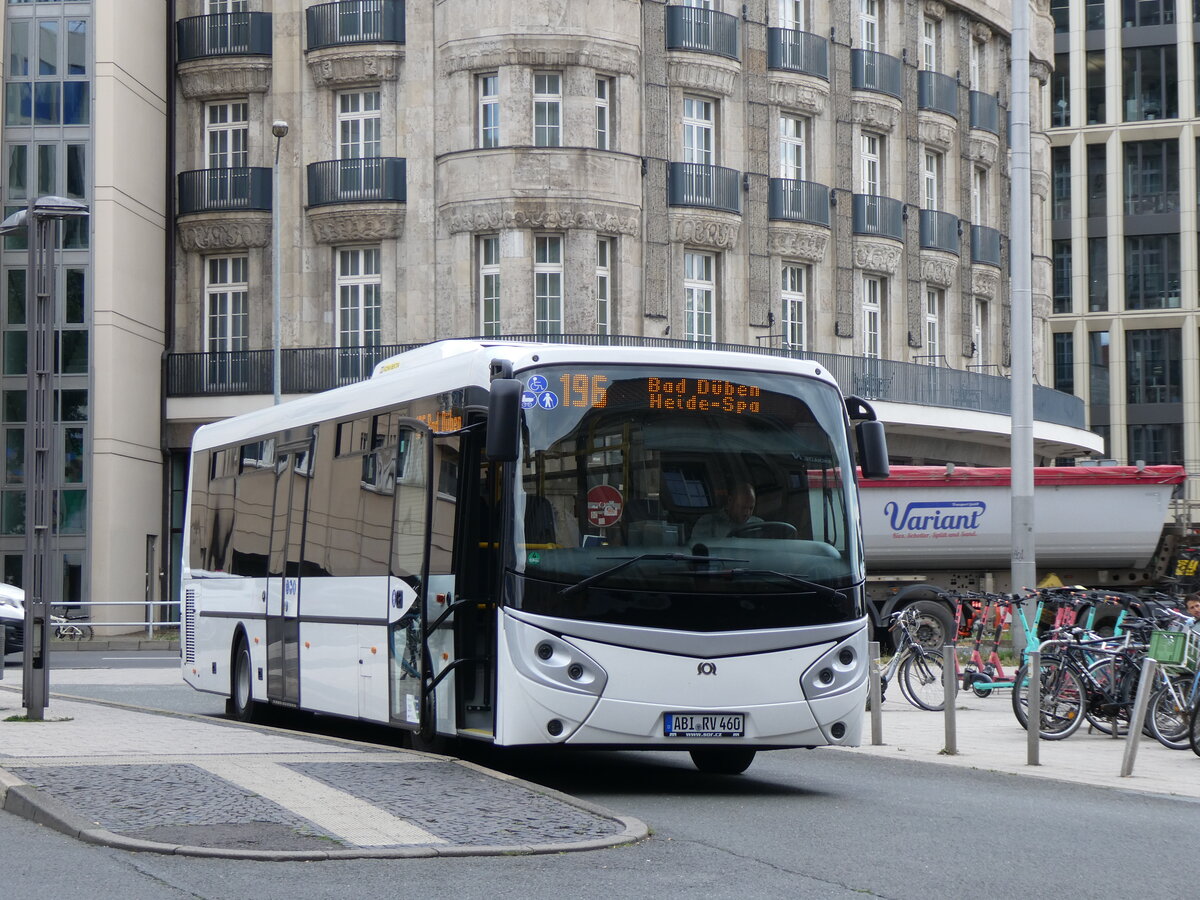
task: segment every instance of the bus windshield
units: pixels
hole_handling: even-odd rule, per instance
[[[697,631],[718,631],[825,624],[858,618],[862,613],[855,588],[863,579],[855,493],[842,480],[852,469],[841,397],[834,387],[815,379],[764,372],[615,365],[547,368],[524,374],[525,442],[514,495],[515,525],[505,602],[533,613],[616,624]]]

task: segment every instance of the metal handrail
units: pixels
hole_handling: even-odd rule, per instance
[[[406,43],[404,0],[340,0],[336,2],[315,5],[306,9],[307,50],[364,43]]]
[[[736,60],[740,60],[739,19],[733,15],[696,7],[668,5],[666,9],[665,45],[667,50],[675,49],[696,51],[718,55]]]
[[[793,29],[768,27],[768,69],[790,71],[814,76],[827,80],[829,76],[828,57],[828,40],[818,35]]]
[[[904,240],[904,203],[896,199],[877,195],[853,194],[852,217],[853,232],[857,234],[881,236],[897,240]]]
[[[830,192],[827,186],[813,182],[792,179],[772,178],[769,183],[768,206],[770,220],[798,221],[827,226],[831,225],[830,202]]]
[[[923,70],[918,73],[918,108],[942,112],[954,117],[958,117],[958,79],[945,74],[927,70]]]
[[[248,210],[269,211],[271,207],[271,169],[263,167],[233,167],[180,172],[177,177],[178,211],[180,215],[219,211]]]
[[[190,60],[224,56],[247,55],[272,55],[272,21],[270,13],[256,12],[230,12],[183,18],[176,23],[177,61],[182,63]]]
[[[970,127],[999,134],[999,101],[994,95],[972,90],[969,95],[969,123]]]
[[[308,206],[312,207],[335,203],[362,202],[406,202],[406,159],[389,157],[364,157],[316,162],[308,165]]]
[[[937,210],[921,209],[919,219],[919,228],[920,246],[924,249],[934,249],[959,254],[960,250],[960,229],[958,216]]]
[[[741,176],[737,170],[699,163],[682,163],[670,162],[668,173],[668,205],[716,209],[741,214]]]
[[[851,52],[852,72],[852,88],[878,92],[901,98],[903,91],[903,67],[901,59],[877,52],[854,48]]]
[[[1001,235],[998,230],[985,226],[971,225],[971,255],[972,263],[990,265],[998,267],[1001,265]]]

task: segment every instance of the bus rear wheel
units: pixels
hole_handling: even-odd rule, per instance
[[[743,773],[752,763],[757,752],[751,749],[719,747],[713,748],[694,749],[689,752],[693,763],[699,771],[709,774],[734,775]]]
[[[244,639],[239,638],[233,659],[230,699],[227,703],[227,714],[233,718],[243,722],[251,722],[255,720],[258,710],[258,705],[252,698],[252,686],[253,672],[249,649]]]

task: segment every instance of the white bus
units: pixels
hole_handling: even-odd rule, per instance
[[[864,566],[852,437],[867,478],[888,474],[882,427],[866,402],[843,398],[830,374],[814,362],[714,350],[459,340],[431,344],[379,363],[370,380],[201,427],[194,438],[183,556],[183,676],[194,688],[227,696],[230,714],[247,719],[268,703],[382,723],[412,732],[416,747],[450,737],[511,744],[687,750],[703,771],[740,773],[759,749],[859,743],[867,680]]]

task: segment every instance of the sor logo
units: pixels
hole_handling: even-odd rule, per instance
[[[717,669],[714,663],[710,662],[703,662],[698,665],[697,669],[698,675],[710,675],[715,676],[717,673]]]

